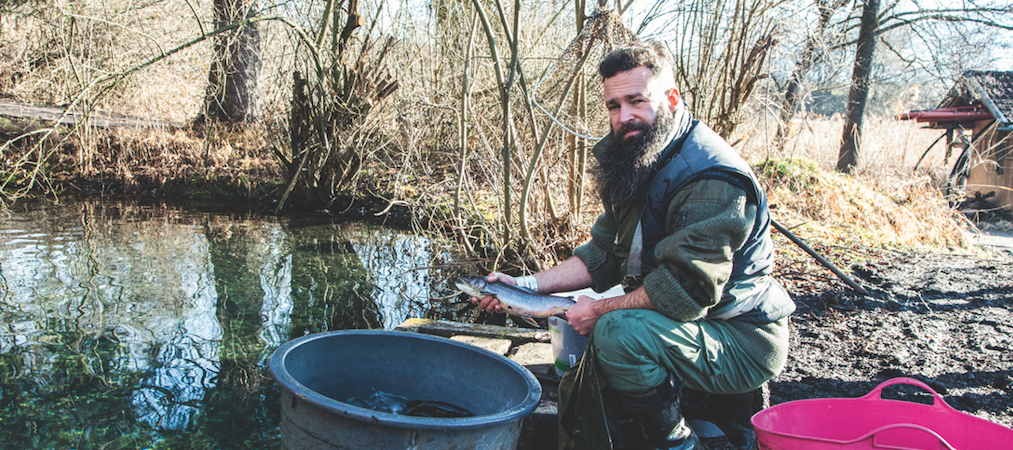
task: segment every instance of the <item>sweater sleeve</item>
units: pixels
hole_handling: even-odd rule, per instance
[[[662,314],[679,321],[692,321],[705,317],[709,309],[720,301],[724,287],[732,272],[733,254],[743,246],[754,224],[756,205],[748,203],[745,192],[722,180],[707,179],[691,183],[676,193],[668,206],[665,225],[668,235],[656,245],[654,256],[660,265],[645,277],[643,284],[649,299]]]
[[[618,227],[613,216],[606,211],[598,217],[590,232],[592,237],[590,241],[574,249],[574,255],[584,263],[593,281],[593,289],[597,292],[603,292],[622,281],[622,276],[620,268],[620,263],[610,250],[614,245]]]

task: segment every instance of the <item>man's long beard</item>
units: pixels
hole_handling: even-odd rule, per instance
[[[606,204],[619,205],[636,196],[640,189],[649,178],[656,162],[669,142],[669,134],[675,123],[674,113],[665,108],[660,108],[654,125],[639,122],[623,126],[614,131],[612,139],[599,157],[599,167],[595,174],[595,184],[600,197]],[[641,130],[640,134],[627,139],[620,138],[632,130]]]

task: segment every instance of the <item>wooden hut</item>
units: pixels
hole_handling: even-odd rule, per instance
[[[979,71],[966,71],[936,109],[905,113],[901,118],[928,123],[930,128],[946,129],[947,155],[954,147],[961,152],[955,163],[950,179],[951,185],[958,188],[962,187],[969,197],[986,200],[993,205],[1006,210],[1013,210],[1013,122],[1013,72]]]

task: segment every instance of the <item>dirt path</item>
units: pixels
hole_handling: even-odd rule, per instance
[[[886,379],[904,376],[921,380],[943,396],[946,402],[957,409],[1013,428],[1013,253],[1001,250],[987,258],[938,254],[864,250],[861,261],[852,265],[855,276],[871,293],[866,297],[860,296],[833,279],[801,274],[783,276],[799,308],[793,316],[791,351],[786,369],[770,383],[772,404],[798,399],[832,397],[857,397],[865,394]],[[896,390],[891,398],[918,398],[927,403],[930,398],[921,389],[904,387]]]

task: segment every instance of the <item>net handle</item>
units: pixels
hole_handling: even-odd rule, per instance
[[[542,78],[532,91],[531,101],[557,125],[562,129],[567,132],[578,137],[591,140],[598,141],[604,138],[604,136],[593,136],[582,134],[582,133],[572,129],[557,119],[558,111],[554,114],[549,112],[535,97],[533,93],[537,91],[542,82],[546,78]],[[569,94],[569,91],[575,79],[569,82],[563,97]],[[563,101],[557,108],[557,110],[562,107]]]
[[[562,122],[557,117],[576,79],[576,77],[569,80],[566,86],[554,113],[549,111],[537,99],[535,95],[538,91],[544,81],[558,68],[560,62],[558,59],[553,65],[537,83],[531,91],[530,96],[530,100],[557,125],[566,132],[578,137],[595,141],[603,140],[605,136],[593,136],[585,134],[573,129]],[[605,7],[608,0],[599,0],[599,8],[591,18],[608,13]],[[586,62],[589,56],[585,48],[579,61],[578,68],[578,73]],[[583,33],[583,30],[574,40],[571,46],[575,44]],[[568,52],[570,47],[564,53]]]

